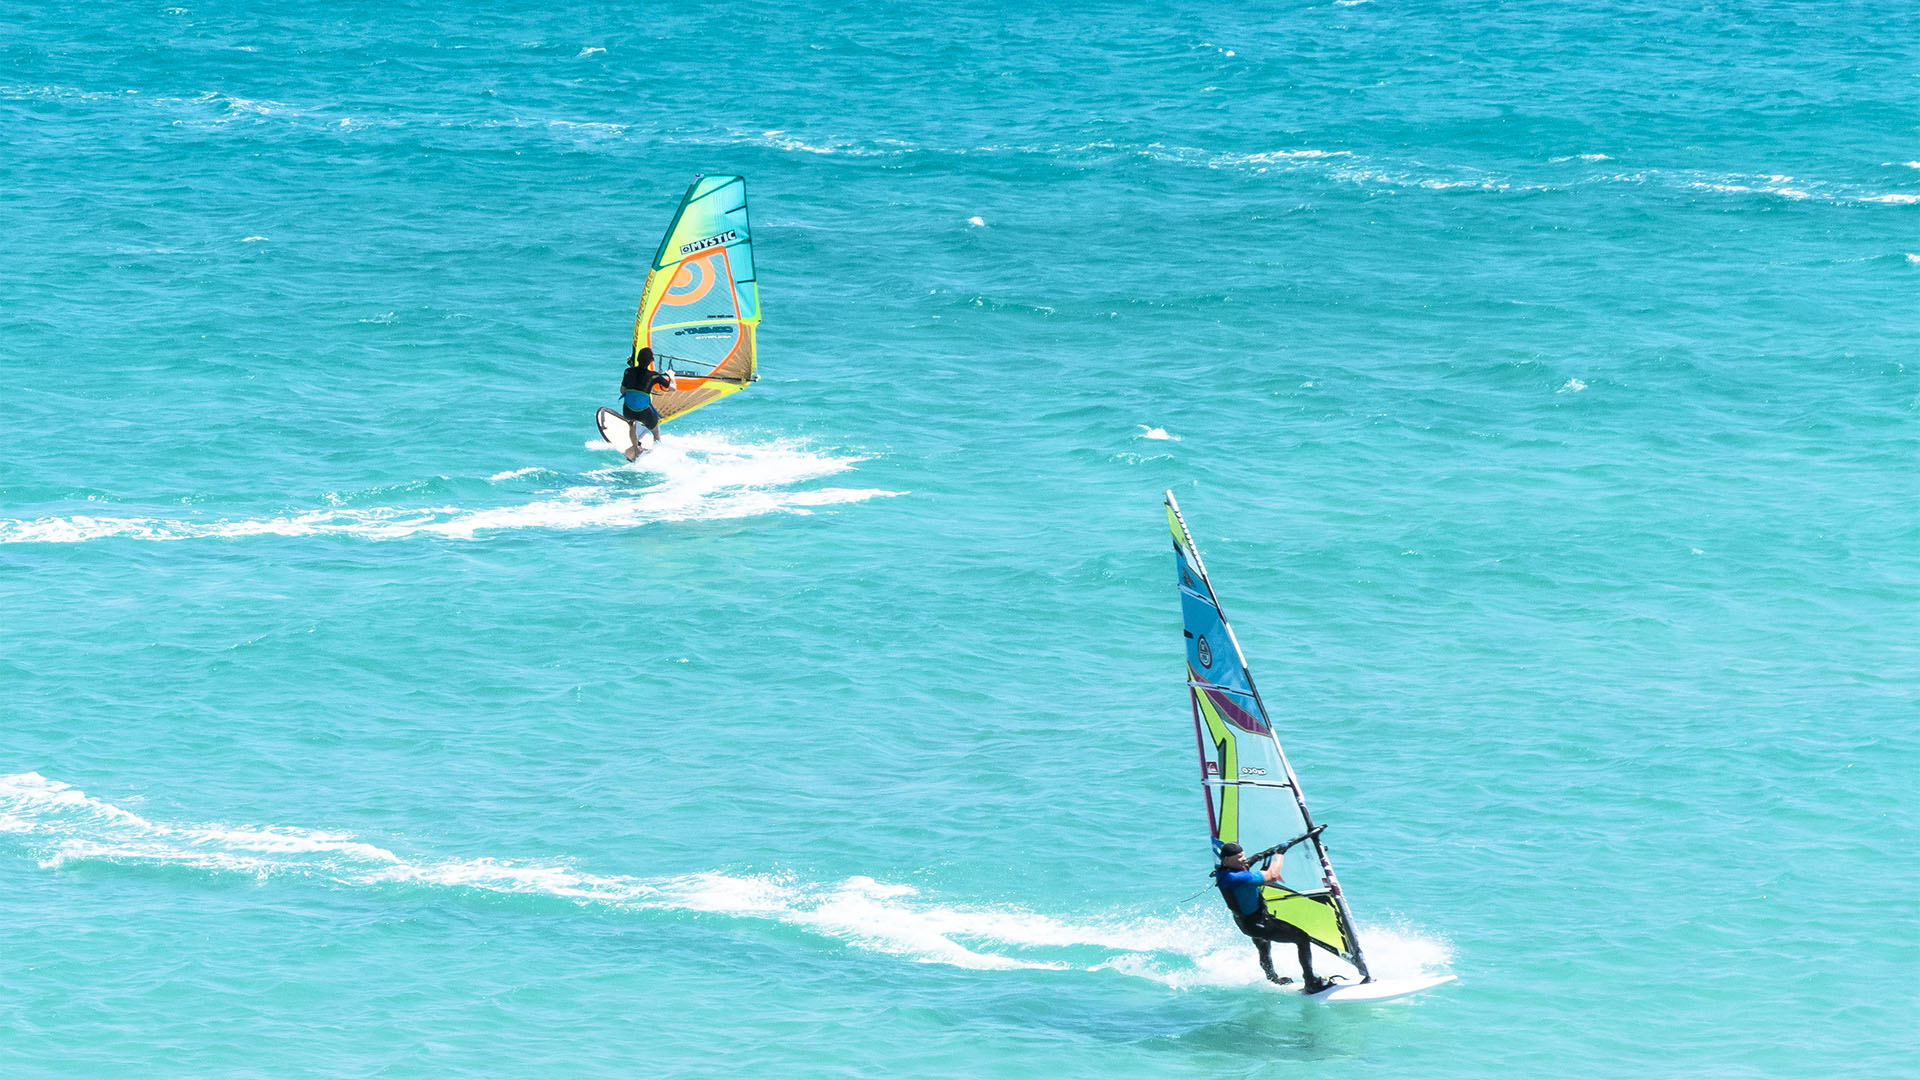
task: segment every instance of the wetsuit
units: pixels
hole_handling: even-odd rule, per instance
[[[1265,910],[1261,897],[1261,888],[1265,883],[1263,874],[1251,869],[1238,871],[1222,868],[1217,871],[1216,882],[1240,930],[1254,941],[1262,969],[1272,982],[1282,981],[1273,968],[1269,943],[1275,941],[1296,944],[1299,962],[1307,988],[1311,992],[1318,983],[1312,969],[1309,938],[1304,931],[1274,918]]]
[[[652,405],[650,395],[655,388],[667,388],[671,382],[669,376],[646,367],[630,365],[624,371],[621,387],[623,418],[631,422],[637,422],[650,429],[656,430],[661,422],[658,414]]]

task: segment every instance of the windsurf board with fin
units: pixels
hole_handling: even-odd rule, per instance
[[[1427,975],[1402,979],[1375,979],[1355,984],[1340,983],[1314,994],[1302,994],[1312,1000],[1333,1003],[1354,1003],[1390,1000],[1419,992],[1454,980],[1456,976],[1450,975]]]
[[[611,408],[602,407],[597,410],[596,421],[603,438],[631,462],[652,448],[654,440],[650,432],[641,429],[636,437],[636,426]]]

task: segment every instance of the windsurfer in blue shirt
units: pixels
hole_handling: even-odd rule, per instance
[[[641,347],[631,357],[622,378],[622,417],[636,425],[634,443],[638,444],[638,426],[644,426],[652,433],[657,445],[661,436],[659,429],[661,419],[651,402],[651,393],[656,389],[675,390],[675,379],[671,372],[662,373],[654,370],[654,355],[650,347]]]
[[[1220,847],[1220,863],[1215,872],[1216,882],[1240,930],[1254,941],[1262,969],[1270,981],[1284,985],[1292,982],[1292,978],[1279,976],[1274,969],[1270,954],[1270,941],[1288,942],[1296,945],[1306,993],[1313,994],[1327,988],[1331,983],[1316,976],[1312,968],[1310,940],[1304,931],[1279,920],[1266,911],[1261,895],[1262,886],[1280,882],[1282,858],[1275,857],[1265,871],[1251,870],[1242,847],[1230,841]]]

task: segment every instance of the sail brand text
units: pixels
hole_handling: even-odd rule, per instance
[[[1240,775],[1244,776],[1253,775],[1263,776],[1267,775],[1267,769],[1248,766],[1245,766],[1240,769]]]
[[[685,255],[734,242],[737,238],[737,231],[730,230],[721,234],[697,240],[681,245],[679,250],[681,254]]]

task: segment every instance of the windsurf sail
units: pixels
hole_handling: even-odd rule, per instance
[[[698,176],[688,189],[652,261],[635,322],[633,349],[651,347],[659,370],[675,373],[676,389],[653,393],[652,402],[663,422],[683,415],[746,387],[757,379],[756,328],[761,316],[751,240],[744,178],[736,175]]]
[[[1292,842],[1281,855],[1281,881],[1262,888],[1265,910],[1353,964],[1364,979],[1370,978],[1344,897],[1302,793],[1173,496],[1169,490],[1165,503],[1176,556],[1187,657],[1187,679],[1199,749],[1201,776],[1216,863],[1222,845],[1235,841],[1253,857]]]

